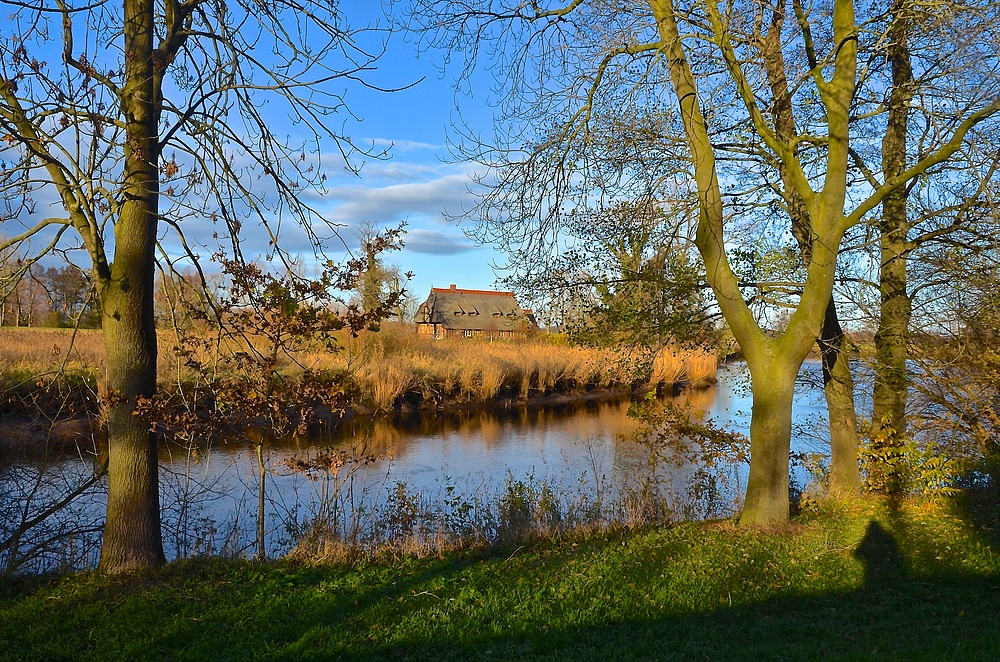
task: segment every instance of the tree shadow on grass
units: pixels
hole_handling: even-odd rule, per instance
[[[530,591],[546,594],[547,586],[517,581],[544,565],[542,576],[567,576],[611,547],[631,545],[628,535],[603,541],[586,551],[564,545],[523,552],[482,554],[353,568],[236,565],[210,560],[176,564],[148,577],[89,583],[75,594],[80,604],[66,615],[100,606],[100,620],[81,619],[79,624],[45,625],[52,630],[19,650],[26,657],[45,657],[47,651],[66,654],[66,648],[46,649],[48,638],[69,626],[87,634],[70,634],[80,658],[99,659],[109,651],[120,657],[194,659],[410,659],[417,660],[516,659],[617,660],[642,659],[930,659],[993,660],[1000,654],[1000,575],[988,570],[978,574],[920,554],[921,532],[890,511],[888,518],[870,523],[852,553],[864,566],[864,580],[855,591],[809,593],[810,580],[787,581],[788,591],[764,590],[773,597],[754,602],[750,588],[769,585],[768,571],[779,558],[770,546],[759,548],[740,566],[712,575],[721,585],[734,587],[733,606],[698,613],[677,604],[655,604],[633,615],[614,610],[608,594],[608,617],[592,611],[598,594],[583,592],[573,600],[537,599]],[[659,567],[647,569],[650,557],[667,564],[678,557],[672,554],[624,557],[635,566],[622,574],[636,585],[659,576]],[[31,579],[4,597],[59,588],[46,579]],[[532,601],[533,609],[510,617],[503,611],[519,608],[518,600]],[[469,617],[470,597],[493,605]],[[411,631],[402,631],[394,625],[418,613]],[[107,648],[120,631],[131,633]],[[588,607],[577,618],[571,614],[581,606]],[[582,584],[595,580],[591,572]]]
[[[981,469],[971,472],[963,479],[974,488],[961,490],[952,501],[957,516],[974,527],[978,534],[992,547],[1000,549],[1000,457],[990,457]]]
[[[759,603],[712,611],[545,631],[524,630],[499,637],[482,637],[476,642],[415,641],[357,651],[343,651],[348,658],[423,659],[565,659],[569,660],[688,659],[728,660],[733,659],[930,659],[995,660],[1000,653],[1000,576],[961,575],[944,566],[939,573],[916,576],[910,573],[896,536],[876,520],[871,522],[853,554],[864,566],[864,584],[852,592],[779,597]]]

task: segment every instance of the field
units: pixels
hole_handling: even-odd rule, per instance
[[[558,336],[539,336],[533,339],[502,342],[457,339],[437,341],[419,338],[411,327],[386,323],[380,333],[366,332],[356,338],[340,336],[341,352],[331,353],[306,346],[291,355],[283,355],[276,368],[283,374],[293,376],[305,369],[347,376],[354,389],[355,403],[379,410],[393,409],[406,396],[424,405],[439,406],[467,402],[490,402],[499,398],[525,399],[541,395],[592,390],[609,390],[644,383],[666,385],[683,382],[703,385],[714,381],[718,356],[710,349],[667,347],[652,355],[621,349],[572,347]],[[1,328],[0,333],[0,381],[8,389],[44,382],[66,373],[84,376],[91,383],[97,383],[104,366],[104,351],[100,331],[30,328]],[[193,378],[175,352],[177,340],[172,331],[159,332],[158,377],[164,389]]]
[[[192,659],[557,659],[576,660],[683,659],[818,659],[993,660],[1000,657],[1000,570],[996,492],[937,502],[828,504],[799,517],[783,530],[740,529],[729,522],[690,522],[671,527],[572,535],[434,557],[392,556],[331,565],[284,561],[265,565],[210,557],[175,563],[157,572],[121,578],[85,573],[62,576],[13,578],[0,587],[0,659]]]

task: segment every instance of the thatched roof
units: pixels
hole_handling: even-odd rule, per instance
[[[438,324],[449,330],[472,330],[497,331],[522,330],[536,326],[530,310],[523,309],[517,302],[512,292],[459,289],[452,284],[450,288],[432,288],[427,300],[419,307],[416,317],[417,324]]]

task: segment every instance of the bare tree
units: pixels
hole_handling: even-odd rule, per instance
[[[851,0],[837,0],[822,6],[791,2],[795,20],[774,22],[785,3],[656,0],[626,4],[579,0],[561,3],[415,1],[411,3],[411,23],[427,43],[466,57],[459,84],[471,79],[481,53],[489,52],[500,88],[498,129],[489,141],[466,135],[458,153],[492,166],[490,187],[473,214],[482,220],[479,230],[484,238],[499,235],[529,249],[553,238],[574,208],[593,195],[621,195],[638,181],[661,191],[667,181],[676,181],[680,159],[698,216],[695,240],[718,303],[744,353],[752,376],[751,467],[742,521],[759,525],[788,519],[788,461],[791,433],[791,404],[796,374],[827,319],[842,238],[849,229],[865,224],[888,196],[955,156],[976,126],[1000,111],[995,80],[941,115],[918,160],[884,177],[861,177],[852,155],[878,149],[867,134],[859,136],[851,128],[886,114],[872,93],[882,84],[870,75],[882,66],[870,59],[869,40],[880,40],[886,13],[880,8],[857,9]],[[793,311],[780,335],[765,332],[747,301],[746,285],[735,273],[728,249],[744,237],[794,235],[801,250],[800,278],[765,285],[788,293]],[[635,141],[644,158],[620,160],[613,180],[596,154],[595,123],[618,116],[645,118]],[[856,457],[835,446],[837,461],[855,469],[848,482],[856,482]]]
[[[158,500],[157,445],[148,420],[132,414],[138,398],[151,397],[156,387],[156,333],[153,310],[153,285],[157,251],[168,270],[180,258],[198,269],[202,247],[221,244],[239,259],[241,228],[256,223],[268,237],[270,259],[284,260],[280,241],[294,229],[318,246],[337,234],[298,194],[307,187],[322,187],[328,168],[348,168],[355,157],[381,155],[357,146],[341,128],[348,113],[342,89],[363,84],[382,48],[380,35],[351,29],[336,4],[314,0],[161,0],[77,3],[67,0],[33,3],[3,0],[4,34],[0,44],[0,139],[4,140],[0,186],[4,201],[3,228],[9,238],[0,244],[0,250],[31,240],[32,259],[58,249],[86,254],[100,303],[107,358],[106,406],[109,433],[108,500],[100,568],[112,573],[163,564]]]
[[[957,248],[971,249],[970,258],[984,246],[984,239],[995,233],[995,214],[991,213],[996,193],[996,172],[1000,162],[992,135],[996,126],[986,125],[972,130],[972,138],[947,162],[933,168],[891,193],[883,202],[878,220],[879,310],[875,342],[876,353],[871,436],[874,454],[883,461],[873,464],[873,483],[879,490],[898,491],[902,485],[894,469],[907,434],[907,403],[912,382],[908,375],[910,327],[922,291],[935,285],[940,273],[921,278],[919,265],[940,263],[935,254]],[[982,88],[996,90],[997,63],[989,53],[997,39],[995,3],[947,3],[931,7],[909,0],[895,0],[885,18],[883,50],[890,69],[883,77],[887,91],[885,131],[881,141],[881,163],[868,164],[872,171],[881,170],[883,179],[895,177],[923,158],[934,145],[927,137],[939,133],[949,121],[946,112],[955,112],[980,98]],[[913,279],[913,265],[917,265],[917,280]]]

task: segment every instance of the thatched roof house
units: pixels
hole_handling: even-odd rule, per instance
[[[524,309],[518,304],[512,292],[459,289],[453,284],[448,288],[432,288],[426,301],[417,310],[416,321],[419,335],[437,338],[452,337],[478,337],[501,338],[521,337],[538,327],[530,310]]]

